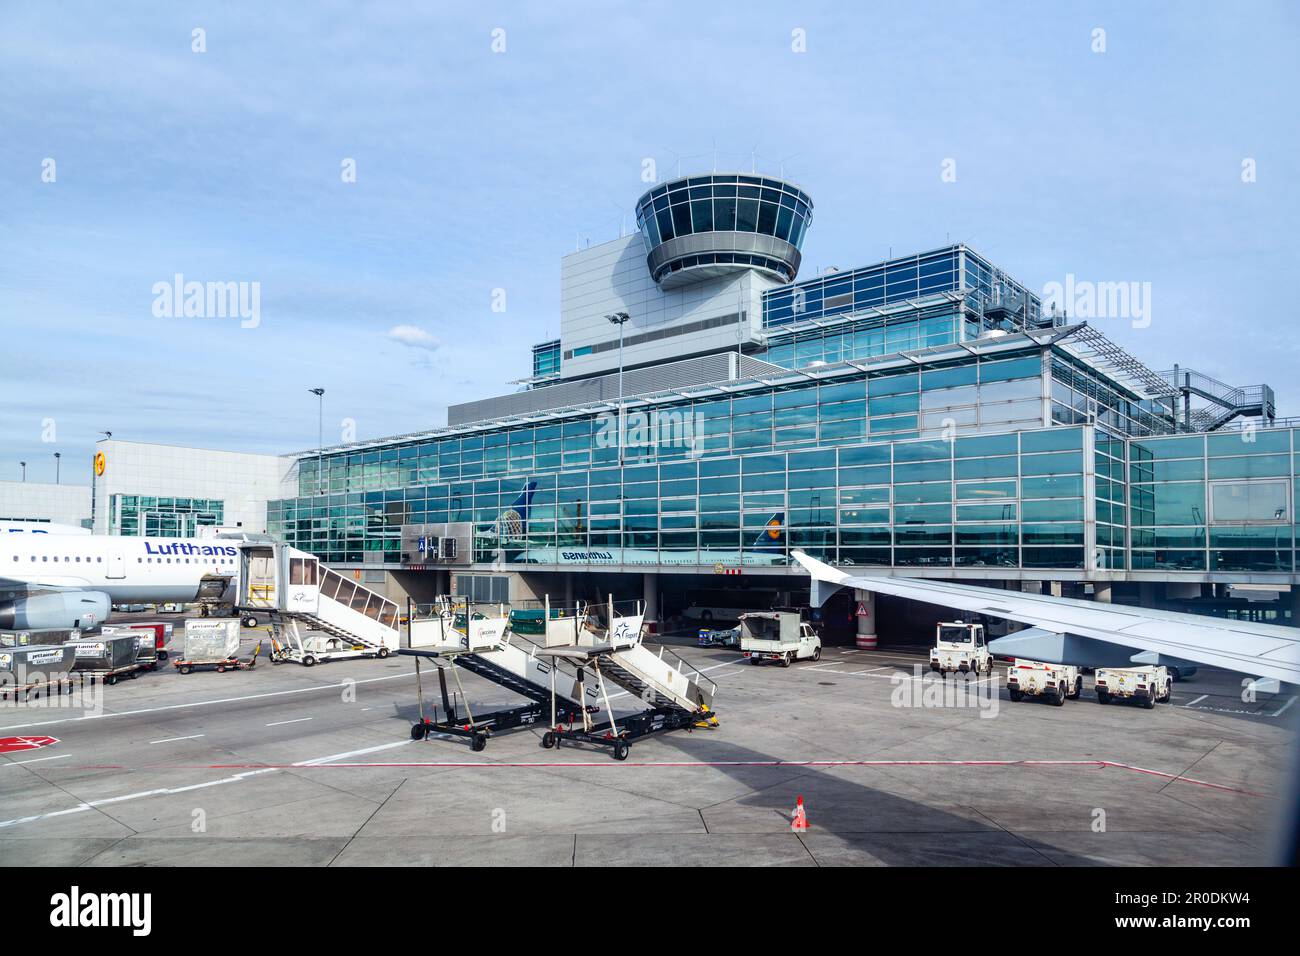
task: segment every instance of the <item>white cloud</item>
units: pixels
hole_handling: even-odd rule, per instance
[[[398,325],[388,331],[387,336],[390,339],[411,347],[435,351],[440,347],[440,342],[426,330],[417,326],[409,325]]]

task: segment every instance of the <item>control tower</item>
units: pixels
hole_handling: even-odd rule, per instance
[[[676,178],[648,190],[637,202],[636,219],[646,248],[648,272],[661,289],[669,290],[699,281],[755,270],[782,284],[794,281],[801,259],[800,246],[812,218],[812,200],[802,189],[783,180],[746,174],[715,174]]]

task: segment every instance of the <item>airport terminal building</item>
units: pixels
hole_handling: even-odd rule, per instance
[[[452,589],[479,599],[508,600],[609,590],[646,599],[652,619],[693,587],[807,587],[788,555],[795,548],[844,566],[1038,589],[1047,581],[1059,592],[1159,602],[1190,599],[1210,607],[1228,584],[1289,586],[1295,580],[1296,435],[1276,414],[1269,387],[1233,388],[1187,368],[1155,371],[1084,321],[1046,311],[1038,294],[962,243],[800,279],[800,247],[814,217],[812,198],[792,183],[753,174],[681,177],[652,187],[636,203],[637,233],[575,252],[561,260],[561,337],[533,347],[533,374],[519,391],[450,407],[446,428],[290,455],[283,470],[287,492],[267,503],[267,530],[337,567],[367,570],[415,595]],[[1290,615],[1285,599],[1270,619]]]

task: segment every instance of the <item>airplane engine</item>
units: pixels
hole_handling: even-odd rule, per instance
[[[68,591],[38,594],[0,604],[0,630],[70,630],[74,628],[86,629],[101,624],[108,616],[111,605],[110,595],[99,591]]]

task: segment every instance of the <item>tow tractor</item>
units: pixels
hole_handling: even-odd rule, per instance
[[[942,675],[951,672],[992,674],[993,659],[988,649],[983,625],[978,623],[950,622],[940,622],[936,629],[936,643],[930,654],[930,669]]]
[[[1156,665],[1133,668],[1098,668],[1095,673],[1095,686],[1098,704],[1106,704],[1116,699],[1134,698],[1145,709],[1152,709],[1156,702],[1169,702],[1172,692],[1172,680],[1165,666]]]
[[[1083,679],[1077,667],[1020,659],[1015,659],[1008,671],[1007,682],[1011,701],[1020,701],[1026,696],[1043,696],[1054,706],[1062,706],[1066,699],[1078,699],[1083,689]]]

